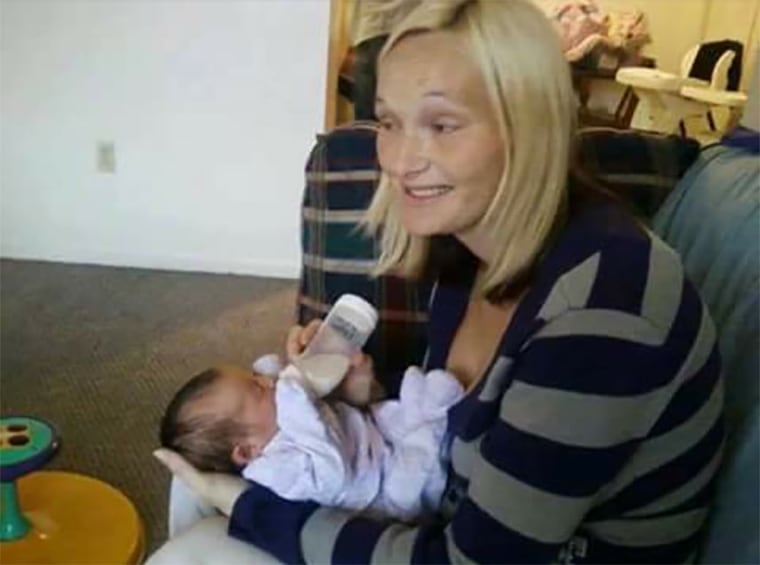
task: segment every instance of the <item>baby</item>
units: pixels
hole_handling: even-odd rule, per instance
[[[463,391],[457,380],[445,371],[432,371],[425,375],[415,367],[408,368],[403,379],[399,399],[382,401],[360,409],[338,401],[326,401],[319,398],[320,385],[309,381],[309,374],[291,365],[283,368],[276,356],[265,356],[255,363],[253,371],[231,366],[210,369],[194,377],[178,391],[168,406],[161,425],[161,445],[177,451],[200,470],[238,473],[273,490],[282,497],[293,500],[313,500],[323,505],[358,510],[367,510],[410,522],[437,508],[445,486],[446,473],[440,458],[440,451],[446,430],[448,409],[462,397]]]

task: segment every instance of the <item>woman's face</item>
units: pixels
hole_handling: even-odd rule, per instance
[[[377,115],[382,127],[377,142],[380,166],[389,177],[400,201],[401,222],[414,235],[454,234],[471,247],[479,236],[471,229],[482,217],[494,196],[505,165],[505,149],[483,79],[462,40],[450,32],[440,31],[421,34],[405,38],[392,49],[378,66]]]

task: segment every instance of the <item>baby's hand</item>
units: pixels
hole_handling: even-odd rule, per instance
[[[364,353],[358,353],[351,360],[351,367],[347,375],[333,393],[334,397],[344,401],[355,406],[365,406],[373,402],[380,400],[384,395],[384,391],[382,387],[375,378],[372,358]]]

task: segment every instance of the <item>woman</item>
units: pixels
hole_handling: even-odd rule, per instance
[[[570,175],[575,108],[568,69],[551,26],[537,9],[525,0],[426,2],[396,28],[379,59],[377,114],[381,124],[377,145],[383,178],[366,219],[370,231],[383,226],[379,271],[434,277],[438,280],[431,303],[427,368],[448,368],[469,392],[449,413],[449,481],[437,521],[416,526],[383,523],[305,502],[283,501],[259,485],[234,486],[223,478],[199,476],[171,457],[169,466],[230,516],[229,532],[288,562],[570,562],[682,562],[693,558],[704,522],[722,442],[722,384],[714,329],[703,304],[684,276],[677,255],[636,223],[620,208]],[[291,346],[308,341],[309,330],[296,330]]]

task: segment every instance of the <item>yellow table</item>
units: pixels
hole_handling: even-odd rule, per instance
[[[57,471],[38,471],[18,479],[17,484],[21,510],[32,525],[32,530],[24,537],[18,540],[0,543],[0,562],[4,565],[27,564],[51,565],[55,564],[130,565],[140,563],[144,556],[145,547],[143,526],[136,510],[128,498],[115,488],[103,482],[83,475]]]

